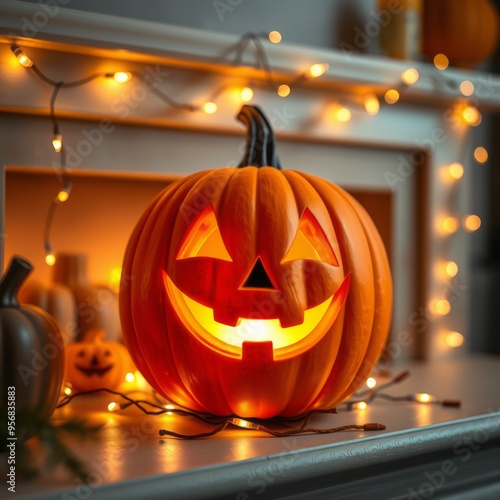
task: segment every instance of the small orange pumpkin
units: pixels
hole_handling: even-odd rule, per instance
[[[66,349],[66,382],[71,383],[74,390],[79,391],[95,390],[101,388],[116,389],[124,380],[127,373],[136,370],[125,346],[118,342],[108,342],[104,340],[105,331],[97,329],[87,331],[82,341],[68,345]]]

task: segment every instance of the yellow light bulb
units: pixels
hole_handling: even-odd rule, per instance
[[[71,387],[67,386],[65,387],[63,392],[67,395],[71,395],[72,391]]]
[[[110,288],[117,292],[119,291],[120,287],[122,268],[120,267],[113,267],[110,272],[108,284]]]
[[[484,147],[480,146],[481,147],[477,147],[474,151],[474,158],[477,163],[482,164],[486,163],[488,160],[489,155],[487,150]]]
[[[280,32],[275,30],[273,31],[271,31],[268,36],[269,39],[272,43],[277,44],[281,42],[282,40],[282,36]]]
[[[410,68],[408,69],[402,73],[401,78],[403,82],[407,85],[412,85],[417,82],[419,78],[419,74],[417,70],[414,68]]]
[[[367,408],[367,403],[363,401],[359,401],[361,402],[354,403],[352,406],[352,409],[358,409],[363,410]]]
[[[339,106],[335,108],[334,112],[334,116],[336,120],[340,122],[345,123],[351,120],[352,114],[350,110],[344,106]]]
[[[47,253],[45,257],[45,261],[47,265],[52,266],[55,264],[56,260],[56,258],[54,254],[52,253]]]
[[[472,95],[474,91],[475,88],[473,83],[472,82],[468,80],[464,80],[460,85],[460,90],[463,95],[468,97]]]
[[[469,215],[465,217],[464,218],[462,222],[463,226],[463,228],[468,232],[473,232],[479,229],[481,225],[481,220],[479,216],[475,215]]]
[[[459,230],[459,222],[457,218],[457,217],[450,216],[445,218],[444,218],[441,224],[442,229],[445,234],[452,234]]]
[[[117,410],[118,408],[119,410],[118,404],[115,402],[110,402],[108,405],[108,411],[112,412]]]
[[[415,395],[415,400],[421,403],[429,403],[436,400],[436,398],[435,397],[430,395],[431,394],[423,393],[419,393]]]
[[[218,107],[216,103],[209,101],[205,103],[204,102],[203,108],[204,112],[208,114],[212,114],[216,112]]]
[[[461,112],[461,116],[463,121],[467,124],[473,126],[477,126],[482,122],[482,117],[480,112],[475,106],[469,105],[463,108]]]
[[[448,167],[448,173],[452,179],[457,180],[461,179],[463,175],[464,171],[464,168],[462,164],[458,162],[453,162],[455,163],[451,163]]]
[[[240,94],[240,98],[242,102],[248,102],[252,99],[254,94],[253,90],[249,87],[245,87],[241,89]]]
[[[260,427],[260,425],[240,418],[234,418],[230,419],[230,421],[233,425],[240,427],[249,429],[258,430]]]
[[[33,66],[33,61],[17,46],[11,46],[11,49],[19,63],[20,64],[25,67],[28,68]]]
[[[449,60],[446,55],[440,53],[435,56],[433,61],[436,68],[440,70],[445,70],[449,65]]]
[[[277,92],[280,97],[286,97],[290,94],[291,90],[291,89],[288,85],[284,84],[283,84],[279,86]]]
[[[385,93],[384,97],[385,101],[389,104],[394,104],[399,100],[400,96],[399,92],[395,89],[390,89]]]
[[[60,203],[67,201],[69,197],[69,193],[65,190],[62,190],[58,193],[57,198]]]
[[[440,316],[445,316],[449,314],[451,310],[451,305],[449,301],[445,299],[440,299],[433,302],[433,309],[436,314]]]
[[[445,263],[445,272],[447,276],[451,278],[455,277],[458,273],[459,268],[458,267],[457,263],[453,261],[449,261]]]
[[[129,372],[125,375],[125,380],[130,383],[134,382],[135,380],[135,375],[133,373]]]
[[[55,134],[52,141],[52,144],[56,152],[60,152],[62,148],[62,135],[60,134]]]
[[[446,343],[449,347],[456,348],[462,346],[464,342],[464,336],[460,333],[456,331],[450,331],[446,336]]]
[[[326,72],[330,65],[326,64],[322,64],[316,63],[318,64],[313,64],[308,70],[308,75],[313,78],[316,78],[322,75]]]
[[[119,83],[123,83],[127,82],[132,79],[132,75],[130,72],[118,71],[113,74],[113,78],[115,82]]]
[[[377,384],[377,382],[375,378],[371,377],[367,379],[366,384],[369,389],[374,388]]]
[[[364,97],[364,106],[367,113],[371,116],[376,116],[380,109],[380,104],[379,100],[376,95],[371,94]]]

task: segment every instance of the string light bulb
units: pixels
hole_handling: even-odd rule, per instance
[[[434,65],[437,69],[442,71],[448,68],[449,64],[449,60],[447,56],[441,53],[439,53],[433,58]]]
[[[107,407],[108,411],[112,412],[117,410],[119,409],[119,405],[116,402],[112,401],[114,402],[110,402]]]
[[[135,377],[134,373],[130,372],[128,372],[125,376],[125,380],[129,383],[131,383],[135,381]]]
[[[19,63],[20,64],[25,67],[29,68],[33,66],[33,61],[21,50],[19,46],[15,45],[11,45],[11,50]]]
[[[352,405],[351,409],[358,409],[362,410],[366,409],[368,405],[367,404],[365,401],[359,401],[361,402],[357,402],[353,404]]]
[[[436,401],[437,399],[436,397],[426,393],[419,393],[415,394],[415,399],[417,402],[424,403],[430,403]]]
[[[451,306],[450,302],[446,299],[439,299],[434,301],[432,305],[434,313],[440,316],[445,316],[449,314],[451,310]]]
[[[338,121],[342,123],[345,123],[351,120],[352,116],[352,112],[346,107],[342,105],[339,105],[334,108],[333,113],[334,118]]]
[[[475,215],[471,214],[473,215],[468,215],[463,218],[462,223],[464,229],[468,232],[472,232],[476,231],[480,228],[481,224],[481,220],[479,216]]]
[[[277,92],[280,97],[286,97],[290,94],[291,90],[290,86],[289,86],[286,84],[282,84],[278,87]]]
[[[72,394],[72,386],[68,381],[65,385],[63,392],[68,396]]]
[[[441,223],[441,228],[444,233],[449,235],[454,233],[458,231],[459,227],[459,222],[457,218],[457,217],[452,216],[448,216],[443,219]]]
[[[455,277],[458,273],[459,268],[456,262],[450,260],[445,263],[444,267],[445,273],[447,277],[451,278]]]
[[[47,265],[52,266],[55,264],[56,260],[56,258],[54,254],[50,251],[46,253],[45,257],[45,261]]]
[[[249,87],[245,87],[241,89],[240,94],[240,98],[242,102],[248,102],[252,99],[254,94],[253,90]]]
[[[370,116],[374,116],[377,115],[380,109],[380,104],[379,100],[376,95],[372,94],[370,94],[364,97],[364,106],[366,111]]]
[[[417,82],[419,78],[419,74],[417,70],[414,68],[410,68],[408,69],[402,73],[401,78],[404,84],[408,85],[412,85]]]
[[[68,200],[71,191],[72,185],[68,180],[66,180],[63,187],[59,192],[57,196],[57,200],[62,203]]]
[[[56,152],[60,152],[62,148],[62,135],[59,133],[55,133],[53,137],[52,144]]]
[[[307,74],[309,77],[316,78],[321,76],[328,70],[329,66],[328,64],[323,64],[317,63],[315,64],[314,64],[308,69]]]
[[[268,36],[269,39],[272,43],[277,44],[281,42],[282,40],[282,36],[280,32],[275,30],[274,30],[270,32]]]
[[[462,346],[464,343],[464,336],[460,333],[456,331],[450,331],[446,336],[446,343],[449,347],[456,348]]]
[[[369,377],[366,382],[367,387],[371,389],[374,388],[377,384],[377,382],[375,378],[373,377]]]
[[[460,113],[461,118],[464,123],[468,125],[474,126],[478,126],[482,120],[482,116],[480,112],[476,106],[468,105],[461,108]]]
[[[472,95],[475,89],[474,85],[471,81],[467,80],[464,80],[460,85],[460,90],[463,95],[468,97]]]
[[[258,430],[260,429],[260,425],[240,418],[233,418],[229,419],[229,422],[236,426],[243,428],[249,429]]]
[[[131,80],[132,76],[131,72],[119,71],[112,74],[113,80],[118,83],[125,83]]]
[[[480,146],[474,149],[474,158],[477,163],[482,164],[486,163],[488,160],[489,156],[488,152],[484,147]]]
[[[385,92],[384,97],[385,101],[389,104],[394,104],[399,100],[400,96],[399,92],[395,89],[390,89]]]
[[[458,180],[462,178],[464,173],[464,168],[462,164],[458,162],[454,162],[449,165],[447,169],[449,176],[454,180]]]
[[[212,114],[216,112],[218,108],[216,103],[209,101],[208,101],[204,103],[203,107],[203,111],[207,114]]]

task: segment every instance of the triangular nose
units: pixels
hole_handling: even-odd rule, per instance
[[[253,268],[245,282],[242,286],[242,288],[256,288],[275,289],[268,275],[259,256]]]

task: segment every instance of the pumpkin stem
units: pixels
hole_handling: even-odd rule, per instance
[[[247,127],[247,137],[246,148],[244,156],[238,167],[253,166],[257,167],[268,166],[281,169],[275,143],[275,139],[273,130],[269,122],[259,107],[244,104],[236,118]]]
[[[27,277],[33,270],[33,265],[26,260],[18,256],[14,256],[10,262],[8,268],[0,282],[0,307],[19,307],[19,303],[17,295],[21,286]]]

